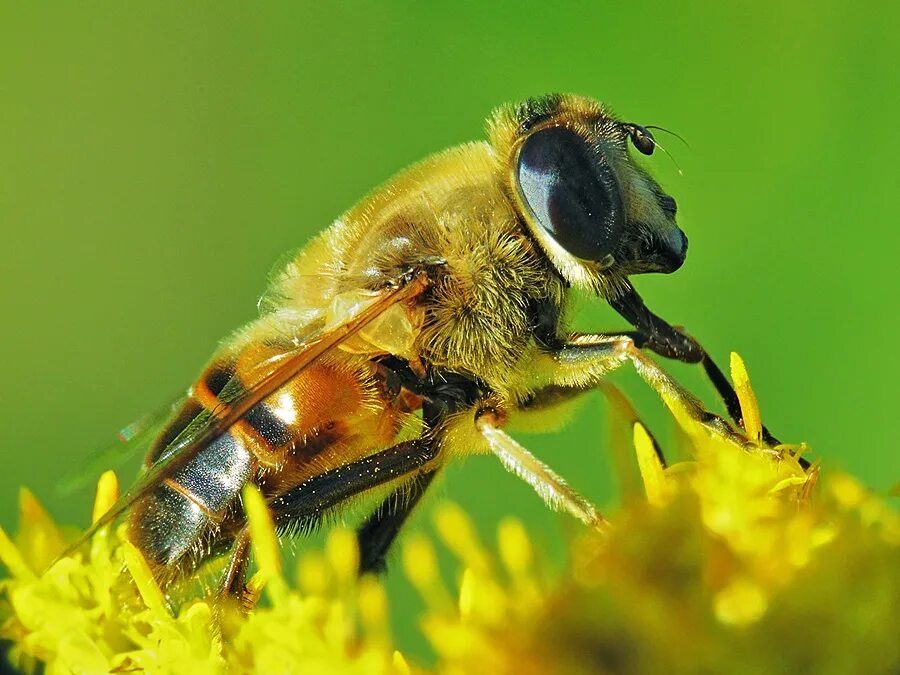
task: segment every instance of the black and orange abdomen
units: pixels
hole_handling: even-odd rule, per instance
[[[337,352],[306,369],[252,408],[152,491],[136,503],[130,518],[130,537],[154,565],[167,568],[180,561],[190,550],[223,535],[220,527],[234,510],[238,495],[246,482],[255,481],[268,497],[276,496],[319,473],[355,460],[390,445],[404,421],[406,411],[380,382],[377,365],[357,356]],[[260,366],[278,357],[280,349],[263,345],[251,345],[235,356],[218,357],[206,368],[192,388],[189,397],[153,445],[145,461],[148,467],[167,457],[167,450],[176,439],[182,441],[205,416],[225,417],[231,403],[241,398],[244,388],[251,386]]]

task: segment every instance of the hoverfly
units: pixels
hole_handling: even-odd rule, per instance
[[[599,384],[607,373],[630,361],[657,391],[673,387],[642,349],[689,363],[703,362],[734,418],[738,400],[719,370],[694,340],[650,312],[628,279],[637,273],[674,273],[685,260],[688,239],[675,223],[676,203],[630,155],[629,145],[648,156],[657,144],[648,128],[617,120],[597,101],[573,95],[550,95],[496,109],[488,123],[488,141],[468,143],[434,155],[400,173],[339,218],[278,272],[261,303],[261,316],[224,341],[150,447],[142,476],[93,530],[128,512],[130,536],[163,581],[184,577],[210,556],[229,553],[222,592],[241,594],[249,554],[248,533],[240,499],[241,486],[252,480],[266,497],[275,523],[283,530],[304,530],[354,497],[378,490],[392,508],[378,508],[359,529],[362,571],[379,570],[402,525],[437,472],[456,455],[483,452],[496,454],[508,469],[530,483],[551,507],[568,511],[590,526],[603,524],[599,511],[503,430],[509,419],[547,412]],[[567,328],[569,297],[574,288],[586,289],[607,300],[635,329],[629,333],[571,334]],[[674,393],[697,421],[720,433],[734,433],[731,426],[679,390]]]

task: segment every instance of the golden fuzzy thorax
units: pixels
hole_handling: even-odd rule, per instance
[[[438,260],[444,265],[424,307],[414,340],[414,355],[432,365],[457,372],[475,374],[499,392],[514,387],[520,359],[527,359],[534,344],[528,313],[528,302],[548,300],[563,309],[565,285],[522,227],[502,188],[501,169],[489,144],[474,143],[447,150],[412,167],[385,184],[320,235],[281,274],[279,288],[283,306],[306,307],[310,303],[308,277],[330,280],[332,287],[316,299],[326,304],[333,295],[359,289],[377,289],[394,281],[412,267]]]
[[[507,392],[517,387],[520,362],[533,357],[534,341],[529,306],[537,302],[550,302],[561,314],[565,301],[565,284],[525,230],[503,188],[502,167],[489,143],[472,143],[442,152],[403,172],[332,224],[293,264],[299,277],[327,272],[336,282],[334,291],[340,293],[359,288],[377,289],[395,280],[411,267],[441,260],[441,272],[422,310],[421,323],[414,338],[414,354],[427,364],[457,372],[475,374],[497,392]],[[308,297],[287,296],[285,304],[308,302]]]

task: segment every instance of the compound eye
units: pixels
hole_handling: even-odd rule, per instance
[[[636,124],[628,124],[626,128],[632,143],[638,151],[645,155],[652,155],[656,145],[655,139],[651,132],[646,128]]]
[[[517,171],[520,191],[538,226],[569,253],[584,260],[600,261],[613,252],[624,230],[624,215],[621,197],[614,174],[603,156],[576,133],[563,127],[554,127],[537,131],[524,142],[519,155]]]

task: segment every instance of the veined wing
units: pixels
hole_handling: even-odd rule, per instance
[[[295,346],[265,360],[253,368],[250,373],[244,372],[240,381],[226,384],[223,393],[230,391],[239,392],[233,399],[224,396],[216,408],[201,413],[167,446],[158,459],[128,492],[101,518],[94,523],[65,553],[77,548],[97,530],[115,520],[139,499],[157,487],[162,480],[173,475],[211,442],[244,416],[253,407],[306,369],[320,358],[374,321],[392,306],[415,299],[428,285],[430,280],[425,272],[408,275],[397,284],[345,308],[345,314]]]
[[[150,445],[163,429],[174,411],[178,410],[184,403],[187,397],[181,397],[175,401],[159,407],[136,420],[119,431],[117,435],[117,441],[92,453],[80,468],[62,479],[55,489],[60,496],[67,496],[86,488],[104,471],[118,467],[128,461],[145,454]]]

